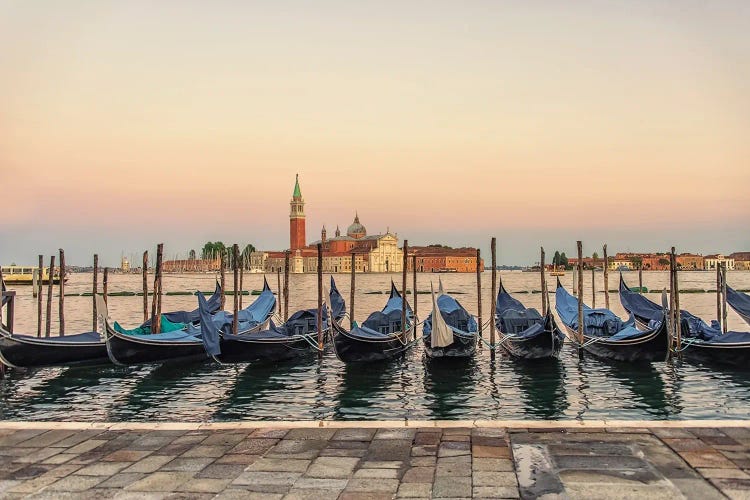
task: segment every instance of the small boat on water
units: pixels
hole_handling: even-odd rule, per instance
[[[107,351],[112,362],[119,365],[127,365],[151,363],[196,361],[207,358],[202,338],[200,318],[200,310],[196,309],[198,317],[195,321],[187,324],[178,323],[179,329],[156,334],[123,331],[114,327],[109,320],[105,320]],[[276,304],[276,299],[267,282],[264,282],[264,290],[252,304],[238,312],[238,334],[247,334],[259,331],[267,327]],[[219,311],[212,316],[214,323],[220,325],[220,331],[231,333],[232,329],[233,315],[225,311]],[[210,298],[207,303],[212,303]],[[212,309],[208,305],[207,310]]]
[[[2,272],[5,282],[9,285],[29,285],[33,284],[39,280],[39,268],[31,266],[20,266],[12,265],[10,266],[2,266]],[[50,279],[50,267],[42,267],[42,275],[41,284],[48,284]],[[58,284],[60,280],[60,272],[59,268],[54,268],[52,278],[54,284]],[[67,282],[69,277],[66,273],[63,280]]]
[[[84,332],[71,335],[48,337],[39,337],[27,335],[12,334],[0,326],[0,361],[9,366],[19,368],[31,368],[66,365],[76,366],[106,364],[110,362],[104,338],[96,331]],[[161,316],[165,321],[196,318],[198,310],[190,312],[180,311],[165,313]],[[209,300],[209,305],[214,311],[219,308],[221,289],[217,282],[216,292]],[[98,308],[106,314],[106,305],[100,295],[97,299]],[[135,330],[150,331],[150,320]]]
[[[500,335],[499,344],[513,357],[530,360],[558,358],[564,342],[565,336],[556,324],[551,309],[543,316],[534,308],[527,308],[505,290],[501,280],[496,301],[495,325]]]
[[[748,325],[750,325],[750,295],[737,291],[728,286],[727,287],[727,302]]]
[[[750,359],[750,332],[740,332],[732,331],[723,333],[717,321],[713,320],[710,326],[700,318],[685,310],[681,310],[680,314],[682,343],[683,353],[686,358],[706,362],[713,362],[738,366],[746,366]],[[635,318],[637,324],[642,328],[648,328],[661,318],[663,308],[646,297],[629,289],[621,274],[619,288],[620,300],[625,310]]]
[[[669,340],[666,317],[663,311],[658,322],[652,327],[644,331],[637,329],[633,315],[625,322],[608,309],[593,309],[583,303],[583,330],[584,338],[581,347],[586,351],[598,357],[616,361],[639,362],[664,361],[668,356]],[[571,339],[576,339],[578,328],[578,299],[567,292],[558,279],[556,293],[556,310]]]
[[[437,296],[431,284],[433,310],[423,323],[423,343],[426,354],[429,358],[465,358],[473,356],[476,350],[478,334],[478,327],[476,319],[455,299],[444,292],[441,280]]]
[[[234,334],[220,330],[220,326],[212,317],[202,293],[198,297],[201,317],[202,340],[207,354],[222,363],[246,362],[259,360],[276,361],[291,359],[317,351],[318,345],[317,308],[297,311],[284,323],[276,326],[271,319],[269,328],[248,334]],[[345,316],[345,303],[336,286],[332,276],[329,304],[330,302],[334,317],[338,322]],[[325,333],[329,328],[328,319],[328,307],[323,307],[323,328]]]
[[[406,323],[402,329],[402,297],[392,281],[389,299],[381,311],[373,312],[360,326],[353,322],[353,326],[349,331],[337,321],[332,321],[333,341],[334,349],[337,356],[342,362],[368,362],[385,360],[393,358],[404,353],[413,345],[414,319],[413,313],[407,301],[406,307],[407,313]]]

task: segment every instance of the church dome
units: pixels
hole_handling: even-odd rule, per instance
[[[347,229],[347,235],[352,238],[358,239],[366,236],[366,228],[359,222],[358,213],[355,217],[354,221]]]

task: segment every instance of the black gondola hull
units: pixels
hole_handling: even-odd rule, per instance
[[[431,345],[431,335],[423,335],[423,344],[426,355],[430,358],[440,359],[441,358],[468,358],[474,355],[476,351],[477,341],[477,336],[475,335],[471,338],[463,338],[453,334],[453,341],[449,346],[432,348]]]
[[[220,344],[221,353],[213,357],[223,363],[238,363],[256,361],[280,361],[294,359],[305,356],[318,351],[312,345],[317,342],[317,333],[307,336],[309,341],[299,335],[286,340],[242,341],[221,339]]]
[[[529,338],[509,338],[500,343],[504,350],[515,358],[526,360],[538,360],[554,358],[559,358],[559,354],[564,343],[565,336],[558,327],[551,313],[545,317],[545,328],[539,334]],[[500,334],[506,334],[501,327],[501,322],[497,321],[496,325]]]
[[[634,339],[610,341],[604,338],[584,336],[583,350],[599,358],[615,361],[630,362],[642,362],[665,361],[668,355],[669,339],[666,322],[662,321],[657,328]],[[577,331],[565,325],[568,335],[574,340],[577,336]]]
[[[5,365],[16,368],[32,368],[54,366],[79,366],[109,364],[105,342],[67,343],[55,343],[54,340],[37,339],[25,336],[11,336],[2,331],[0,335],[0,359]]]
[[[713,343],[697,342],[689,345],[682,352],[684,359],[701,363],[712,364],[731,365],[729,366],[750,368],[750,343],[725,344],[719,343]]]
[[[151,340],[144,336],[138,337],[117,333],[108,326],[106,345],[107,352],[112,362],[119,365],[131,365],[155,363],[180,362],[187,362],[204,360],[208,357],[202,342],[160,342]]]
[[[385,340],[371,341],[364,341],[349,335],[346,330],[339,326],[337,322],[334,322],[334,335],[333,342],[335,351],[338,358],[345,363],[373,362],[391,359],[399,356],[406,352],[413,344],[414,342],[404,341],[394,335]],[[405,335],[406,340],[412,338],[413,327],[408,329]]]

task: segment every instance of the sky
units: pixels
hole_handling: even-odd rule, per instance
[[[321,226],[346,228],[357,210],[369,233],[392,231],[411,243],[477,246],[488,256],[490,237],[498,237],[499,263],[528,265],[538,260],[539,246],[573,255],[579,238],[587,255],[607,243],[609,252],[678,250],[704,253],[750,251],[750,1],[471,1],[354,2],[342,1],[207,2],[85,1],[36,2],[0,0],[0,195],[4,216],[0,220],[0,263],[28,263],[64,247],[68,264],[87,265],[97,252],[103,265],[118,266],[121,255],[137,255],[163,241],[167,257],[182,255],[208,241],[251,243],[262,249],[287,249],[289,204],[297,172],[306,204],[308,241],[318,239]]]

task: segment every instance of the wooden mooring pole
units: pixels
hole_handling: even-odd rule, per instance
[[[45,337],[49,337],[51,333],[51,316],[52,308],[53,280],[53,276],[55,264],[55,257],[54,255],[50,257],[50,262],[48,280],[48,286],[46,307],[45,330]]]
[[[675,301],[675,346],[679,358],[681,350],[682,333],[680,299],[679,289],[678,270],[675,247],[671,247],[671,258],[673,265],[673,282]]]
[[[356,276],[355,265],[355,254],[353,251],[351,254],[351,272],[350,295],[349,315],[350,317],[350,329],[354,329],[354,307],[355,293],[356,281],[355,274]],[[334,320],[331,318],[331,322]]]
[[[412,268],[413,282],[413,312],[415,320],[413,321],[417,322],[418,306],[417,276],[417,258],[416,254],[412,256],[412,264],[413,270]]]
[[[143,255],[142,270],[142,280],[143,302],[143,322],[145,323],[148,319],[148,257],[148,251],[144,251]]]
[[[401,325],[404,341],[408,341],[406,336],[407,328],[407,310],[406,306],[407,302],[407,272],[408,250],[408,240],[405,239],[403,245],[402,274],[402,306]],[[414,330],[416,336],[416,327]]]
[[[583,261],[582,242],[577,240],[577,245],[578,261],[577,265],[578,271],[577,275],[578,301],[578,336],[579,348],[584,342],[584,328],[583,305]]]
[[[545,252],[543,247],[540,247],[540,280],[541,278],[540,287],[540,291],[542,298],[541,303],[541,307],[542,315],[545,316],[547,312],[547,304],[546,287],[545,264]]]
[[[726,262],[722,262],[721,267],[722,296],[722,329],[723,333],[727,333],[728,329],[727,310],[727,282],[726,275],[727,271]]]
[[[595,269],[593,266],[591,270],[592,282],[592,303],[591,307],[596,309],[596,296],[595,275]]]
[[[642,273],[642,269],[639,265],[638,273],[639,285],[639,293],[642,294],[643,292],[643,284]]]
[[[93,259],[93,267],[92,290],[92,306],[93,316],[92,320],[93,324],[92,327],[92,331],[98,331],[98,314],[97,307],[96,298],[98,291],[98,271],[99,263],[98,254],[94,254]]]
[[[226,258],[225,251],[222,251],[220,258],[220,282],[221,294],[220,309],[223,310],[225,309],[226,297],[226,278],[225,274],[226,262]]]
[[[716,313],[716,317],[721,329],[722,317],[722,286],[721,267],[718,262],[716,265]]]
[[[476,255],[476,272],[477,294],[477,310],[478,328],[478,332],[481,339],[483,336],[482,308],[481,281],[481,271],[480,267],[481,257],[481,253],[479,248],[477,248]]]
[[[42,333],[42,294],[43,272],[43,255],[39,255],[38,258],[39,262],[38,267],[38,274],[36,295],[37,299],[37,337],[41,337]],[[96,330],[96,324],[93,329]],[[94,309],[94,314],[96,312]]]
[[[277,305],[278,315],[280,319],[282,316],[282,302],[283,294],[281,286],[281,271],[279,266],[276,271],[277,273]]]
[[[497,264],[496,237],[491,237],[491,263],[492,267],[491,272],[491,294],[489,326],[490,334],[490,345],[494,347],[496,339],[495,324],[496,307],[497,287]],[[478,255],[477,268],[481,280],[481,274],[482,270],[481,260]],[[481,281],[479,282],[478,290],[481,298]]]
[[[233,285],[233,313],[232,330],[235,335],[238,333],[238,323],[239,301],[238,289],[239,273],[238,265],[239,255],[239,249],[238,244],[234,244],[232,248]]]
[[[162,284],[162,270],[163,248],[163,243],[159,243],[157,246],[157,253],[154,277],[154,282],[152,304],[151,333],[161,333],[161,306]]]
[[[103,296],[103,300],[105,304],[108,304],[108,286],[109,268],[105,266],[103,269],[103,285],[102,290]]]
[[[318,356],[322,359],[323,349],[323,255],[322,244],[318,242],[317,247],[317,315],[316,319],[317,323]]]
[[[242,310],[243,308],[244,280],[244,268],[245,266],[244,259],[240,258],[239,271],[239,309]]]
[[[59,287],[59,299],[58,303],[59,315],[59,336],[64,336],[65,334],[64,298],[65,274],[65,255],[63,249],[59,249],[60,272]]]
[[[609,265],[607,249],[607,244],[603,244],[603,256],[604,260],[603,271],[604,291],[605,297],[605,308],[609,310],[610,306],[609,290],[608,277]]]
[[[289,285],[290,263],[290,250],[285,251],[284,276],[284,315],[283,317],[285,323],[288,318],[289,294]]]
[[[676,324],[679,313],[676,312],[675,303],[676,302],[675,293],[674,262],[670,251],[669,260],[669,351],[670,355],[674,353],[676,338]]]

